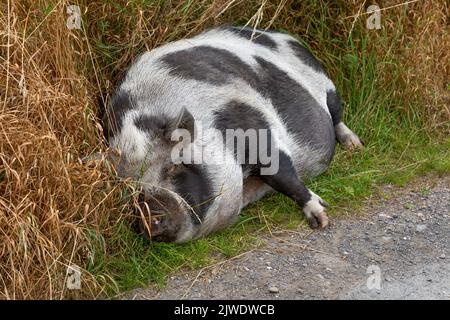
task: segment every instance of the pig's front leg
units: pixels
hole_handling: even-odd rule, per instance
[[[277,191],[286,195],[293,199],[302,209],[308,221],[311,228],[323,228],[328,225],[329,221],[325,211],[326,203],[317,195],[307,189],[301,179],[299,178],[291,160],[284,152],[280,151],[279,160],[279,168],[278,172],[272,175],[261,175],[260,177],[264,182]]]

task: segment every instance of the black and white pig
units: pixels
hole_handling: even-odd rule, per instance
[[[283,193],[298,203],[312,228],[325,227],[328,223],[324,201],[304,185],[303,178],[316,176],[326,170],[333,156],[336,138],[343,145],[350,148],[362,146],[360,140],[341,120],[341,102],[334,85],[316,58],[292,36],[282,33],[234,27],[218,27],[191,38],[170,43],[143,54],[131,65],[113,94],[107,109],[106,130],[110,147],[119,151],[120,156],[112,157],[117,171],[121,177],[135,179],[143,189],[140,198],[141,230],[156,241],[184,242],[204,236],[229,226],[236,220],[242,208],[274,190]],[[221,143],[209,134],[199,134],[200,127],[203,133],[210,129],[227,135],[231,131],[249,133],[240,149],[234,145]],[[184,155],[205,155],[205,149],[210,161],[184,161]],[[174,133],[178,131],[191,133],[191,141],[186,141]],[[266,135],[252,140],[251,130],[265,131]],[[250,161],[252,151],[257,160]]]

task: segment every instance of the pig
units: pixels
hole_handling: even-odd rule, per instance
[[[153,241],[180,243],[200,238],[223,229],[235,222],[243,208],[271,192],[280,192],[294,200],[303,212],[311,228],[325,228],[329,222],[326,212],[326,202],[305,186],[303,180],[319,175],[327,169],[333,157],[336,140],[347,148],[361,148],[361,140],[341,120],[342,104],[335,87],[320,62],[295,38],[289,34],[243,27],[223,26],[208,30],[191,38],[168,43],[140,55],[128,69],[114,91],[107,107],[105,126],[109,146],[118,152],[112,160],[120,177],[132,179],[140,186],[139,205],[139,230]],[[214,138],[218,133],[225,137],[229,132],[233,141],[243,136],[244,144],[237,146]],[[210,161],[196,161],[206,154]]]

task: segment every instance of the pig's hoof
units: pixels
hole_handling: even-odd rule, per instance
[[[356,134],[352,131],[342,122],[341,122],[335,126],[335,130],[336,136],[338,140],[341,144],[345,148],[349,150],[357,149],[361,149],[363,148],[363,144],[362,142]]]
[[[363,148],[363,144],[357,135],[352,132],[352,134],[346,136],[342,143],[343,146],[348,150],[362,149]]]
[[[312,229],[322,229],[328,226],[329,222],[329,219],[324,209],[323,211],[317,212],[312,213],[310,216],[307,216],[308,221],[309,225]]]
[[[329,224],[329,220],[327,215],[325,211],[325,207],[329,205],[315,194],[311,192],[312,196],[310,200],[304,205],[303,210],[311,228],[313,229],[324,228]]]

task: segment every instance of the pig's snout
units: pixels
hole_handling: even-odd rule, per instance
[[[165,242],[175,242],[185,218],[185,216],[182,211],[182,208],[177,198],[168,192],[158,191],[159,192],[146,193],[142,192],[139,197],[139,206],[140,216],[138,219],[138,223],[139,231],[152,241]]]

